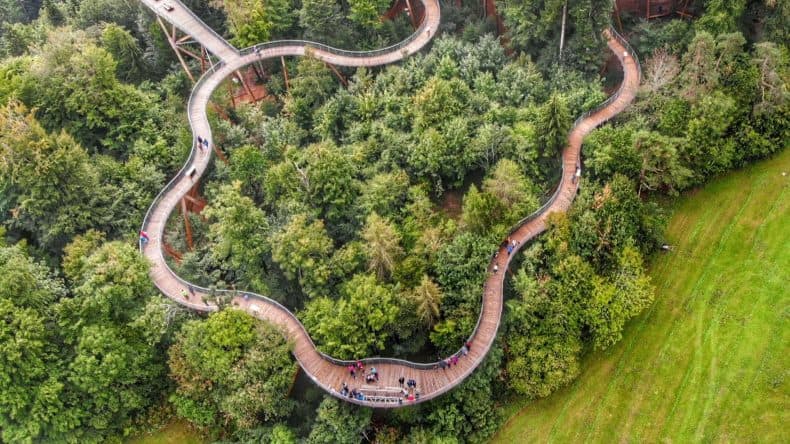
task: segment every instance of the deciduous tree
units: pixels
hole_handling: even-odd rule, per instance
[[[392,274],[403,254],[403,250],[400,244],[400,235],[393,224],[380,217],[377,213],[372,213],[368,218],[365,226],[362,232],[362,238],[366,241],[365,250],[368,260],[368,271],[374,272],[378,278],[383,280]]]
[[[327,284],[331,273],[328,264],[333,248],[332,242],[326,233],[323,222],[319,219],[309,222],[306,214],[298,214],[280,231],[272,235],[272,255],[275,260],[290,279],[297,279],[305,293],[312,297],[325,294]]]
[[[184,325],[175,345],[171,348],[169,361],[171,374],[177,383],[177,389],[171,399],[180,415],[200,425],[213,426],[224,424],[228,419],[236,428],[247,429],[258,425],[259,417],[268,420],[287,417],[293,405],[286,397],[296,366],[289,352],[290,347],[279,330],[265,321],[259,321],[239,310],[227,309],[211,316],[206,320],[193,320]]]
[[[322,351],[340,359],[351,359],[373,355],[385,349],[387,342],[397,329],[397,320],[399,316],[399,307],[395,302],[392,290],[379,283],[373,275],[356,275],[343,285],[341,298],[335,301],[327,297],[318,298],[310,301],[300,316],[311,335],[315,339]]]

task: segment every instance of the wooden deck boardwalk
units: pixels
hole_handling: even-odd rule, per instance
[[[239,51],[218,35],[177,0],[168,0],[174,11],[165,11],[157,0],[140,0],[158,15],[191,36],[220,60],[195,85],[188,106],[188,116],[194,139],[193,148],[183,168],[160,193],[149,209],[142,227],[149,235],[149,241],[140,245],[141,251],[150,260],[152,280],[163,294],[183,305],[199,311],[216,311],[211,292],[183,280],[171,270],[164,259],[162,241],[167,220],[182,198],[207,169],[212,149],[197,147],[198,135],[212,144],[212,135],[206,111],[211,94],[224,79],[240,68],[256,61],[274,57],[311,55],[332,64],[346,66],[376,66],[396,62],[421,49],[431,40],[440,23],[440,11],[438,0],[421,0],[425,8],[425,17],[415,33],[399,44],[382,50],[359,52],[337,50],[317,43],[298,41],[270,42]],[[293,345],[293,354],[304,371],[317,385],[336,397],[364,406],[390,408],[433,399],[458,385],[476,369],[485,358],[496,337],[503,308],[503,288],[505,272],[512,257],[502,249],[489,265],[489,276],[483,287],[482,305],[477,327],[470,338],[471,349],[465,356],[458,352],[458,364],[448,369],[439,369],[437,363],[419,363],[387,358],[370,358],[362,360],[367,368],[376,366],[379,376],[378,382],[371,385],[365,384],[363,375],[352,379],[346,367],[351,362],[337,360],[319,352],[303,326],[291,312],[276,302],[263,296],[245,292],[225,292],[232,300],[232,305],[280,326]],[[557,191],[550,201],[535,214],[523,221],[510,236],[518,242],[518,248],[545,230],[547,217],[551,212],[568,210],[577,191],[578,183],[574,178],[579,161],[582,141],[588,133],[626,108],[634,98],[640,81],[639,64],[627,43],[611,31],[606,31],[609,48],[618,56],[623,67],[624,79],[619,91],[600,108],[577,121],[569,135],[567,147],[563,151],[563,173]],[[416,380],[419,398],[412,401],[402,400],[398,381],[400,377]],[[338,393],[343,382],[363,393],[366,399],[351,399]],[[182,291],[192,292],[188,299],[182,298]],[[491,272],[495,264],[500,268],[498,273]]]

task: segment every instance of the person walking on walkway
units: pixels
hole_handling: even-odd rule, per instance
[[[403,376],[400,376],[398,380],[400,386],[403,387],[405,379]]]
[[[142,230],[140,230],[139,235],[141,240],[143,244],[146,244],[150,241],[149,236],[146,231]]]
[[[355,379],[356,379],[356,374],[354,365],[348,365],[347,370],[348,368],[351,377]]]
[[[181,295],[183,299],[188,300],[189,300],[189,295],[187,291],[187,290],[182,288],[181,291]]]

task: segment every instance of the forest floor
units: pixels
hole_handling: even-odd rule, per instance
[[[175,419],[162,428],[150,434],[140,435],[127,440],[127,444],[202,444],[208,441],[200,436],[197,431],[190,427],[187,422]]]
[[[574,383],[542,401],[514,400],[503,408],[509,419],[492,442],[790,442],[790,392],[787,378],[790,367],[790,204],[790,150],[786,149],[775,157],[717,179],[673,202],[666,237],[673,250],[653,258],[649,271],[656,289],[656,300],[652,307],[626,327],[621,343],[604,352],[592,352],[582,362],[582,374]]]

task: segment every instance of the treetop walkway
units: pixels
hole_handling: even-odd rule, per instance
[[[265,43],[239,51],[215,32],[179,1],[140,0],[156,14],[190,36],[219,59],[196,83],[190,96],[187,112],[193,135],[193,146],[185,165],[158,195],[147,212],[142,227],[150,239],[140,243],[141,252],[151,262],[151,278],[162,293],[180,304],[195,310],[207,312],[219,309],[214,302],[218,296],[229,298],[232,305],[280,327],[293,345],[293,354],[305,373],[319,386],[334,396],[350,402],[370,407],[391,408],[434,399],[464,381],[484,360],[497,335],[503,307],[503,289],[505,272],[515,254],[507,255],[503,244],[488,266],[489,275],[483,287],[482,305],[477,324],[468,340],[470,347],[459,344],[457,364],[447,368],[439,362],[419,363],[399,359],[378,357],[361,359],[367,369],[376,367],[379,380],[369,385],[361,373],[353,380],[347,367],[357,362],[335,359],[319,351],[304,327],[294,314],[277,302],[264,296],[242,291],[212,290],[189,283],[175,274],[166,263],[163,253],[163,238],[168,217],[207,169],[211,155],[212,134],[207,115],[207,107],[212,93],[224,79],[239,69],[254,62],[275,57],[309,55],[330,64],[354,67],[382,65],[399,61],[423,48],[432,38],[440,23],[439,0],[421,0],[425,9],[423,21],[410,37],[391,47],[370,51],[347,51],[312,42],[288,40]],[[613,30],[604,31],[608,44],[623,66],[624,78],[618,91],[596,109],[586,113],[575,122],[562,155],[562,175],[556,191],[542,208],[520,221],[509,236],[517,242],[516,250],[546,229],[546,220],[550,213],[568,210],[577,192],[580,178],[580,152],[583,139],[587,134],[625,109],[634,99],[641,77],[639,62],[627,42]],[[415,398],[403,399],[399,378],[416,381]],[[342,395],[340,390],[343,382],[360,394],[358,399]],[[197,144],[198,137],[206,141],[209,145]],[[173,9],[163,8],[163,3],[170,5]]]

